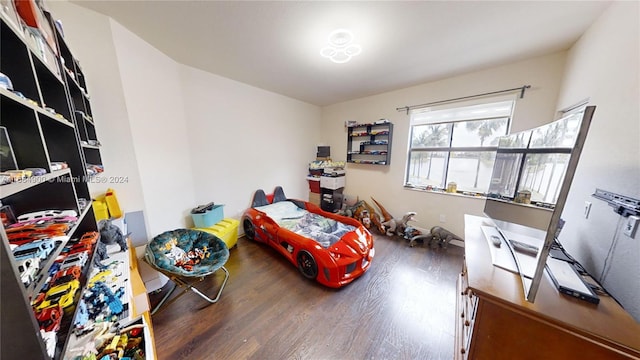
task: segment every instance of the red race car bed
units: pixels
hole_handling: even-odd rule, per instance
[[[284,256],[297,267],[304,277],[314,280],[328,287],[339,288],[348,284],[366,272],[370,265],[375,252],[372,235],[355,219],[323,211],[314,204],[299,200],[287,199],[281,187],[277,187],[272,195],[266,196],[262,190],[258,190],[254,195],[252,207],[246,210],[241,219],[246,238],[267,244]]]

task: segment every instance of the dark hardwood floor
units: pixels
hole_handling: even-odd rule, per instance
[[[152,317],[158,359],[261,359],[452,359],[455,313],[455,283],[463,262],[463,249],[453,245],[446,249],[433,249],[419,245],[411,249],[406,240],[375,235],[376,254],[369,271],[359,279],[339,290],[330,289],[303,278],[292,264],[288,263],[269,247],[240,238],[236,247],[230,250],[230,258],[225,267],[230,271],[230,277],[218,303],[210,305],[196,294],[188,293]],[[209,294],[215,294],[224,275],[220,271],[205,281],[211,288]],[[151,295],[151,303],[157,302],[160,294]]]

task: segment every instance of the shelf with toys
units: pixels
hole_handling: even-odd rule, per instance
[[[93,267],[88,277],[88,283],[80,301],[79,308],[75,315],[65,352],[65,358],[74,359],[97,354],[97,359],[118,352],[120,357],[139,358],[153,358],[154,346],[149,314],[149,304],[145,289],[135,285],[142,282],[137,271],[137,260],[135,256],[135,250],[131,248],[131,243],[127,241],[127,252],[118,244],[107,245],[105,259],[100,261],[103,266]]]
[[[75,320],[82,317],[81,303],[90,291],[95,271],[104,270],[93,261],[101,254],[98,227],[88,188],[89,176],[102,169],[102,160],[84,75],[63,37],[62,30],[45,9],[44,1],[26,0],[16,1],[0,0],[0,130],[0,213],[3,225],[0,229],[0,265],[1,269],[0,316],[0,359],[66,359],[75,337]],[[134,344],[139,341],[146,349],[128,349],[137,358],[154,358],[150,319],[144,305],[146,293],[131,286],[139,276],[136,271],[123,271],[132,268],[129,251],[118,255],[126,259],[117,262],[121,291],[118,296],[124,304],[130,304],[133,298],[138,306],[127,305],[127,314],[118,326],[113,325],[102,333],[100,339],[110,339],[118,351],[118,341],[113,340],[122,325],[127,326]],[[84,335],[83,339],[97,347],[98,339]],[[106,345],[98,351],[110,352]]]
[[[86,275],[91,267],[90,263],[97,239],[97,226],[92,207],[85,201],[78,200],[69,168],[42,176],[42,181],[26,182],[37,177],[23,179],[24,183],[18,182],[2,186],[2,215],[3,223],[0,249],[2,261],[2,279],[3,289],[1,293],[2,343],[0,354],[3,359],[22,358],[59,358],[67,336],[68,324],[71,320]]]
[[[347,123],[347,162],[352,163],[365,164],[386,165],[390,165],[391,144],[393,133],[393,124],[386,119],[382,119],[373,123],[368,123],[360,124],[353,122]]]

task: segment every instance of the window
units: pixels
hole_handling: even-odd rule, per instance
[[[405,186],[426,188],[430,187],[444,189],[449,182],[456,182],[458,191],[484,193],[488,191],[499,138],[507,134],[510,127],[514,101],[510,100],[483,104],[441,109],[428,109],[412,110],[411,117],[410,136]]]

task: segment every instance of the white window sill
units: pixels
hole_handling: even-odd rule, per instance
[[[444,195],[461,197],[477,199],[482,199],[483,201],[487,197],[483,194],[471,192],[462,191],[454,192],[456,193],[450,192],[446,192],[445,189],[433,189],[429,190],[425,187],[404,185],[404,189],[406,190],[422,192],[429,193]]]

